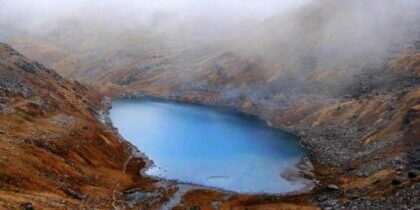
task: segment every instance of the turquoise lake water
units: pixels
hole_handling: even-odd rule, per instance
[[[153,161],[155,166],[145,171],[148,175],[232,191],[242,193],[285,193],[298,190],[303,187],[303,183],[290,182],[280,175],[286,170],[295,167],[305,153],[304,149],[299,146],[296,137],[267,126],[260,119],[229,110],[181,103],[147,99],[127,99],[114,101],[113,107],[110,111],[110,117],[114,125],[122,136],[133,144]]]

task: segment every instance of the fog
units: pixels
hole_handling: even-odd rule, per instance
[[[303,4],[309,0],[231,0],[227,1],[221,0],[155,0],[151,1],[147,0],[106,0],[102,1],[86,0],[41,0],[37,1],[27,0],[0,0],[0,24],[10,26],[33,33],[45,33],[50,30],[54,26],[61,23],[66,20],[80,20],[84,22],[92,22],[105,24],[108,30],[124,30],[142,27],[143,28],[167,31],[176,28],[183,27],[184,30],[193,33],[200,31],[205,31],[210,36],[224,31],[226,35],[248,29],[254,24],[262,21],[272,16],[293,9]]]
[[[357,75],[382,70],[393,56],[414,42],[420,40],[420,0],[228,0],[160,0],[146,1],[126,0],[122,1],[112,0],[97,1],[89,0],[42,0],[38,1],[24,0],[0,0],[0,41],[10,42],[26,55],[56,69],[65,76],[69,75],[89,80],[100,79],[126,85],[140,83],[144,80],[154,85],[183,83],[179,86],[197,87],[211,89],[219,89],[221,85],[227,87],[253,85],[257,83],[267,85],[269,90],[279,86],[279,91],[311,82],[311,78],[318,78],[316,82],[333,84],[326,89],[333,90],[345,83],[349,85],[358,80]],[[122,75],[125,77],[119,80],[110,75]],[[159,78],[151,82],[148,78]]]

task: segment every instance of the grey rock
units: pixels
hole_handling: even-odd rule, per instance
[[[84,200],[88,197],[82,193],[68,187],[64,187],[63,190],[66,194],[71,196],[79,200]]]
[[[13,77],[15,76],[5,75],[0,78],[0,96],[3,95],[4,95],[9,92],[15,93],[19,93],[23,95],[24,97],[28,97],[32,95],[32,93],[30,90],[29,86],[24,82],[18,78]]]
[[[340,188],[336,185],[331,184],[326,187],[327,190],[340,191]]]
[[[22,59],[20,59],[16,61],[15,60],[14,64],[21,69],[29,73],[35,73],[36,71],[35,66],[28,62]]]
[[[59,127],[65,127],[69,128],[73,126],[76,121],[74,117],[73,116],[65,115],[61,115],[56,117],[55,118],[50,120],[50,122]]]
[[[124,199],[127,203],[129,206],[134,207],[136,204],[143,203],[143,202],[153,200],[160,197],[162,195],[158,192],[146,192],[138,189],[134,189],[126,192],[125,191]]]
[[[20,204],[21,209],[24,210],[34,210],[34,208],[32,204],[33,203],[27,202]]]

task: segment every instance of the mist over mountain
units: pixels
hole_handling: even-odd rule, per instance
[[[420,19],[420,0],[152,0],[105,0],[101,1],[87,0],[0,0],[0,152],[0,208],[13,209],[59,209],[63,208],[138,209],[246,209],[414,209],[420,205]],[[151,163],[126,142],[108,118],[112,102],[124,98],[171,101],[229,108],[245,113],[246,123],[252,114],[263,120],[267,126],[294,134],[308,153],[294,169],[287,169],[281,176],[290,180],[303,178],[311,181],[306,192],[294,192],[290,195],[237,194],[165,180],[158,180],[141,174]],[[153,132],[173,135],[157,120]],[[206,179],[227,181],[233,178],[220,173]],[[207,123],[192,124],[197,130],[210,129]],[[144,110],[147,118],[156,118],[150,110]],[[220,131],[221,138],[237,138]],[[277,154],[277,148],[269,146],[272,153]],[[201,172],[185,168],[192,174]],[[171,146],[164,145],[165,149],[174,150]]]
[[[36,3],[27,1],[1,2],[1,41],[9,43],[30,58],[58,71],[63,76],[91,84],[103,93],[112,96],[140,95],[144,94],[209,104],[232,106],[272,117],[272,112],[298,106],[300,111],[297,119],[304,120],[313,111],[332,104],[336,105],[351,100],[355,103],[363,103],[362,99],[377,96],[395,97],[415,90],[419,83],[420,70],[417,62],[420,36],[420,3],[415,0],[348,0],[338,1],[330,0],[284,1],[267,0],[263,1],[204,1],[199,3],[195,1],[104,1],[100,3],[92,1],[65,1],[61,3],[46,0]],[[376,127],[370,132],[375,133],[382,130]]]
[[[219,0],[213,1],[202,1],[182,0],[168,1],[164,0],[150,1],[135,1],[131,0],[119,1],[108,0],[99,2],[90,0],[62,1],[43,0],[35,2],[24,0],[18,1],[1,1],[0,24],[16,27],[20,30],[40,35],[45,35],[58,27],[62,27],[68,21],[77,21],[88,24],[84,27],[89,27],[89,24],[101,24],[108,32],[121,33],[127,30],[140,29],[174,33],[178,32],[189,33],[203,37],[220,37],[239,33],[243,29],[251,27],[252,25],[276,14],[296,7],[309,0],[289,1],[270,0],[256,1],[245,1],[233,0],[228,2]],[[95,33],[95,28],[90,28],[91,33]]]
[[[275,83],[285,75],[301,80],[318,77],[314,74],[333,74],[347,81],[354,75],[383,66],[394,54],[419,38],[420,27],[418,23],[420,4],[415,0],[392,1],[332,1],[328,0],[312,1],[277,1],[273,0],[259,1],[205,1],[198,3],[194,1],[155,1],[151,2],[139,1],[104,1],[99,3],[87,0],[57,2],[46,0],[35,3],[29,1],[1,2],[0,23],[2,40],[11,43],[28,56],[43,61],[47,65],[55,68],[64,75],[90,80],[105,80],[110,72],[131,71],[123,76],[135,82],[140,76],[136,74],[147,74],[154,69],[160,70],[161,83],[200,86],[219,86],[222,79],[226,86],[251,85],[237,80],[248,80],[243,78],[219,78],[223,75],[234,77],[246,71],[261,82]],[[229,61],[239,65],[228,65]]]

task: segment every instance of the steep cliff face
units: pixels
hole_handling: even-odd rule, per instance
[[[132,150],[129,145],[125,144],[109,125],[99,121],[100,110],[104,110],[101,96],[93,90],[75,81],[67,81],[52,70],[46,68],[36,62],[26,59],[7,45],[0,43],[0,208],[12,209],[31,206],[37,209],[92,208],[104,208],[108,209],[121,204],[120,199],[124,190],[135,188],[152,191],[156,189],[149,179],[143,178],[139,175],[139,169],[144,167],[145,163],[142,159],[130,158]]]

